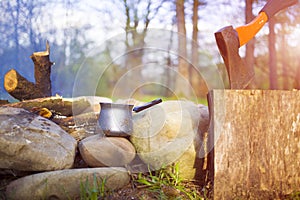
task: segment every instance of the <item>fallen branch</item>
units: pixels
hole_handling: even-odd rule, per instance
[[[25,100],[47,97],[51,96],[51,78],[50,80],[51,72],[51,67],[53,63],[49,61],[50,49],[48,42],[46,44],[46,51],[33,53],[30,57],[34,63],[34,74],[36,83],[32,83],[22,76],[14,69],[7,72],[4,77],[4,87],[9,94],[20,101]]]
[[[43,96],[43,94],[37,87],[34,83],[30,82],[25,78],[19,74],[16,70],[12,69],[5,74],[4,81],[4,87],[9,94],[15,98],[22,101],[22,100],[26,100],[30,99],[39,98]]]
[[[67,99],[60,97],[49,97],[45,98],[40,98],[14,103],[3,105],[5,106],[12,107],[21,108],[25,109],[29,111],[32,111],[37,108],[46,108],[53,112],[63,116],[70,116],[82,113],[84,111],[90,107],[91,106],[88,100],[87,100],[83,98],[74,100],[72,99]]]

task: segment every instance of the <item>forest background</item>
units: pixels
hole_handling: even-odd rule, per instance
[[[51,52],[50,60],[56,64],[52,66],[52,93],[67,97],[83,95],[94,95],[111,97],[118,82],[127,72],[126,85],[130,89],[130,82],[137,82],[145,80],[154,84],[147,84],[138,89],[139,93],[147,95],[170,96],[184,93],[187,98],[192,94],[198,97],[205,97],[208,90],[221,87],[217,79],[221,79],[227,89],[228,83],[226,71],[215,41],[214,32],[225,26],[232,25],[236,27],[251,21],[266,2],[265,0],[247,0],[243,1],[235,0],[217,0],[213,1],[197,0],[109,0],[94,1],[72,0],[0,0],[0,99],[6,99],[13,100],[3,87],[4,76],[6,72],[13,68],[30,81],[34,82],[33,64],[29,56],[34,52],[45,50],[46,41],[49,41]],[[256,75],[251,84],[251,88],[262,89],[300,89],[300,8],[299,4],[277,15],[244,47],[240,49],[240,53],[244,58],[247,64],[254,66]],[[161,41],[168,41],[159,53],[143,49],[149,41],[157,40],[156,46],[159,50]],[[183,84],[179,84],[178,74],[191,85],[190,89]],[[128,72],[137,66],[141,66],[141,70],[130,76]],[[178,53],[170,55],[168,48],[173,45]],[[193,64],[186,62],[184,58],[188,58]],[[152,40],[148,39],[151,34]],[[94,82],[90,80],[97,78]]]

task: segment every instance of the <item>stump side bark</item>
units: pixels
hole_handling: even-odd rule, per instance
[[[46,50],[42,52],[34,52],[30,57],[34,63],[34,74],[36,87],[43,93],[43,96],[39,96],[42,97],[48,97],[52,95],[51,88],[51,67],[53,64],[50,60],[49,56],[50,54],[50,48],[48,42],[46,44]]]
[[[211,180],[214,185],[214,199],[277,199],[300,189],[300,107],[300,91],[281,91],[239,90],[212,90],[209,95],[209,99],[211,119],[211,124],[209,132],[209,142],[208,149],[214,147],[209,156],[209,167],[211,176]]]
[[[4,79],[4,87],[9,94],[15,98],[21,100],[26,100],[36,98],[42,97],[40,96],[43,95],[39,89],[38,89],[34,83],[30,82],[25,78],[19,74],[16,70],[12,69],[5,74]]]

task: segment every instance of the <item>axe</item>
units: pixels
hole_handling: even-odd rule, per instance
[[[261,10],[258,16],[249,23],[243,26],[238,27],[234,29],[232,26],[228,26],[221,29],[215,33],[215,37],[217,44],[218,48],[223,59],[226,67],[229,79],[231,89],[244,89],[250,83],[254,76],[254,70],[253,66],[247,66],[239,55],[239,48],[245,44],[255,36],[258,31],[263,27],[265,23],[279,11],[295,4],[299,1],[297,0],[269,0]]]

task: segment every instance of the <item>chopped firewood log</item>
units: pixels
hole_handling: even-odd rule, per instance
[[[31,112],[35,113],[41,116],[46,118],[51,119],[53,116],[52,112],[48,109],[46,108],[35,107],[33,108],[32,108]]]
[[[7,100],[0,100],[0,105],[8,104],[10,102]]]
[[[87,113],[83,113],[78,115],[66,117],[67,118],[55,118],[51,121],[57,122],[57,124],[60,124],[66,126],[73,126],[82,127],[90,125],[94,125],[93,126],[97,125],[97,121],[99,116],[99,113],[89,112]]]
[[[19,74],[16,70],[12,69],[5,74],[4,81],[4,87],[9,94],[15,98],[19,100],[25,100],[37,98],[43,96],[43,93],[38,89],[34,83],[30,82],[25,78]]]
[[[46,108],[54,114],[60,115],[63,116],[71,116],[75,113],[76,114],[78,114],[82,112],[91,106],[88,100],[84,99],[85,98],[73,99],[68,99],[60,97],[48,97],[46,98],[41,98],[23,101],[21,102],[14,103],[3,105],[6,106],[11,107],[22,108],[32,112],[39,109]]]

